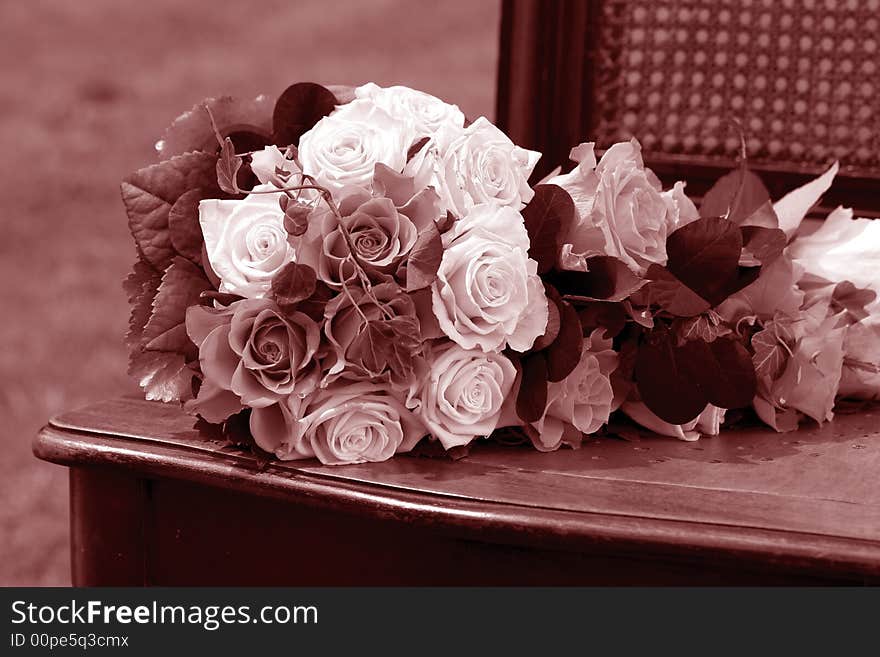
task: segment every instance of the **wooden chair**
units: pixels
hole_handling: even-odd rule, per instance
[[[36,456],[70,467],[73,583],[80,585],[269,584],[651,584],[880,583],[880,410],[838,416],[834,423],[781,436],[768,430],[739,430],[692,444],[661,438],[638,441],[589,440],[581,450],[543,454],[522,448],[480,445],[460,463],[404,456],[382,464],[326,468],[315,462],[262,464],[199,433],[177,407],[121,398],[57,417],[35,438]],[[875,191],[880,177],[877,2],[742,1],[605,0],[601,2],[504,0],[497,118],[517,142],[546,153],[539,176],[566,159],[570,147],[589,137],[604,146],[634,133],[642,140],[648,164],[666,178],[685,178],[697,193],[735,160],[738,140],[724,121],[736,116],[748,131],[750,155],[777,196],[836,157],[845,165],[836,193],[863,214],[880,209]]]
[[[567,159],[570,148],[583,141],[596,141],[598,149],[635,135],[642,143],[646,162],[666,181],[687,179],[689,193],[699,195],[723,172],[735,164],[741,145],[732,120],[738,120],[746,134],[751,166],[760,171],[774,199],[823,170],[835,159],[841,160],[841,173],[824,203],[831,207],[841,203],[855,208],[859,216],[880,216],[880,0],[524,0],[504,0],[497,100],[497,122],[517,143],[544,153],[536,179]]]

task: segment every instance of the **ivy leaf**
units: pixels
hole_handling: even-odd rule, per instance
[[[292,85],[285,90],[279,98],[275,106],[272,117],[273,133],[273,142],[281,146],[293,145],[298,144],[300,137],[309,130],[322,118],[330,114],[335,108],[338,103],[337,98],[327,88],[315,83],[306,82]]]
[[[354,337],[346,351],[346,359],[361,364],[371,376],[378,376],[387,371],[396,379],[405,381],[410,379],[413,371],[413,360],[421,345],[418,320],[414,316],[399,315],[388,319],[368,321],[363,325],[363,329]]]
[[[748,169],[743,160],[740,166],[721,177],[704,196],[700,208],[700,217],[724,217],[735,224],[739,225],[750,217],[766,203],[770,203],[770,196],[768,190],[759,177]]]
[[[286,265],[272,278],[270,292],[279,308],[286,312],[294,309],[300,302],[310,298],[315,293],[317,282],[317,276],[315,270],[306,265],[292,262]]]
[[[728,335],[732,332],[730,328],[724,324],[720,316],[710,309],[707,313],[692,317],[673,320],[672,329],[676,336],[679,345],[687,341],[698,340],[705,342],[711,342],[720,337]]]
[[[752,360],[758,379],[770,382],[780,377],[789,359],[790,348],[785,342],[784,338],[780,333],[778,325],[774,322],[769,324],[763,329],[752,336],[751,345],[754,351]]]
[[[170,234],[169,215],[173,206],[184,193],[192,189],[201,188],[207,193],[218,189],[214,155],[196,152],[177,156],[164,162],[144,168],[127,177],[121,185],[122,198],[128,215],[130,229],[142,257],[159,271],[164,271],[170,264],[176,253]]]
[[[544,356],[543,352],[525,355],[521,360],[522,374],[521,383],[516,402],[516,411],[519,418],[526,423],[537,422],[544,414],[547,405],[548,387],[548,380],[547,361]]]
[[[406,273],[406,292],[412,292],[430,286],[435,280],[441,261],[443,253],[442,239],[436,225],[432,222],[419,234],[407,260]]]
[[[214,128],[206,110],[210,110],[219,133],[221,137],[232,136],[235,144],[242,150],[253,150],[236,138],[241,135],[252,135],[251,141],[259,141],[264,145],[270,143],[272,110],[272,100],[262,95],[248,101],[227,96],[209,99],[198,104],[175,120],[157,144],[157,150],[161,159],[168,159],[174,156],[194,151],[217,152],[217,143]]]
[[[239,171],[243,163],[243,158],[235,154],[235,148],[231,139],[227,136],[223,141],[219,157],[216,164],[216,171],[218,184],[221,190],[229,194],[237,195],[241,193],[237,180]]]
[[[176,252],[197,264],[202,264],[202,246],[204,242],[202,231],[199,221],[199,202],[204,196],[202,190],[198,188],[183,193],[175,202],[170,209],[168,219],[171,244]]]
[[[558,260],[562,240],[575,220],[576,214],[574,203],[570,195],[561,187],[551,184],[540,184],[535,186],[533,198],[522,211],[523,216],[530,241],[529,256],[538,262],[538,274],[543,274],[554,268]]]

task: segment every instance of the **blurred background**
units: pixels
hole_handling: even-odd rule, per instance
[[[129,311],[120,285],[135,257],[117,185],[125,174],[155,161],[153,146],[169,122],[205,97],[228,94],[249,97],[262,93],[277,95],[292,82],[408,84],[458,104],[468,117],[493,116],[500,0],[263,0],[259,2],[219,3],[208,0],[30,0],[0,3],[0,118],[2,200],[0,247],[0,268],[6,321],[0,322],[0,438],[0,585],[69,585],[67,469],[39,461],[31,455],[30,438],[54,413],[137,389],[126,375],[126,356],[122,341]]]

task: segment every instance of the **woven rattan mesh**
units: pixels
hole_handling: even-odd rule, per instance
[[[736,157],[740,142],[730,120],[735,118],[744,125],[751,161],[809,170],[838,158],[852,176],[880,177],[880,0],[602,0],[597,47],[595,129],[600,147],[635,134],[649,156],[727,161]]]

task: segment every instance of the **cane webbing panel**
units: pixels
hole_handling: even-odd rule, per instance
[[[880,0],[603,0],[593,38],[596,59],[594,128],[600,147],[634,135],[641,140],[648,159],[679,158],[726,162],[738,156],[739,138],[731,120],[740,120],[746,134],[749,157],[753,162],[807,171],[817,169],[838,158],[849,176],[880,177]]]

